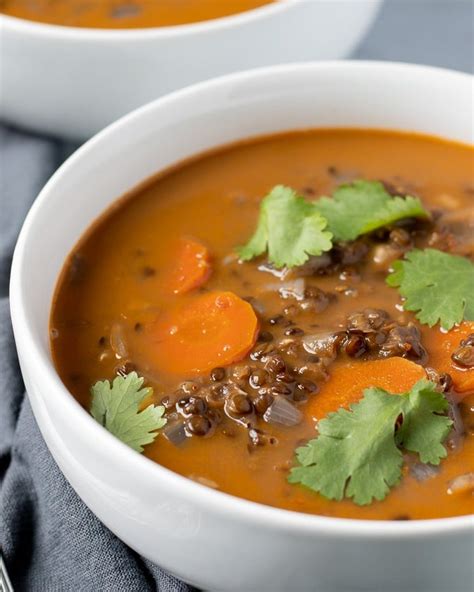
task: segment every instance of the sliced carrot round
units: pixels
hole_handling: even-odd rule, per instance
[[[474,369],[461,369],[454,364],[451,357],[454,352],[458,349],[462,340],[466,339],[469,335],[474,334],[474,322],[465,321],[458,326],[445,333],[440,333],[429,347],[429,365],[440,373],[449,373],[453,381],[456,390],[460,393],[464,393],[474,391]]]
[[[164,280],[173,294],[182,294],[187,292],[204,284],[209,278],[211,274],[211,259],[209,251],[202,243],[190,238],[180,238],[176,252],[172,259],[172,265]]]
[[[336,366],[330,369],[330,378],[322,387],[320,393],[314,396],[307,407],[307,414],[314,419],[321,419],[329,413],[337,410],[342,407],[348,408],[351,403],[357,402],[362,396],[365,388],[378,387],[394,394],[399,394],[409,391],[414,384],[419,380],[426,377],[426,373],[422,367],[401,357],[393,357],[387,359],[371,361],[359,361]]]
[[[255,343],[258,330],[258,320],[251,305],[231,292],[210,292],[195,297],[185,305],[176,307],[168,311],[154,324],[152,342],[153,354],[158,368],[165,372],[186,374],[205,372],[217,366],[226,366],[245,357]]]

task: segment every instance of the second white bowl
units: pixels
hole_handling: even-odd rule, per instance
[[[80,139],[88,137],[127,112],[168,92],[198,81],[222,74],[255,67],[302,60],[337,59],[347,56],[367,31],[382,0],[281,0],[272,4],[228,17],[187,25],[147,29],[113,30],[84,29],[41,24],[0,15],[1,78],[0,117],[16,124],[42,132]]]

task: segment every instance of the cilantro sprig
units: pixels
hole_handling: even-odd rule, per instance
[[[449,254],[433,249],[422,250],[416,249],[407,253],[404,260],[398,260],[393,263],[393,271],[386,280],[391,287],[398,287],[401,295],[405,300],[403,305],[406,310],[416,312],[416,317],[423,323],[433,327],[438,321],[443,329],[448,330],[464,320],[474,320],[474,264],[469,260],[463,257]]]
[[[268,249],[269,260],[278,268],[302,265],[312,255],[319,255],[332,248],[332,234],[326,230],[327,222],[319,213],[314,204],[307,201],[290,188],[280,185],[275,187],[261,202],[259,219],[256,231],[248,243],[239,249],[240,258],[245,261],[253,258],[262,254]]]
[[[238,250],[241,259],[246,261],[263,254],[268,250],[268,259],[276,268],[301,266],[311,255],[319,255],[330,250],[334,242],[353,240],[357,237],[406,218],[428,218],[429,214],[424,209],[419,199],[414,197],[392,197],[380,182],[359,180],[339,187],[332,197],[323,197],[316,201],[308,201],[290,188],[280,185],[273,188],[260,204],[260,213],[256,231],[248,243]]]
[[[437,465],[448,454],[443,444],[453,422],[444,414],[449,406],[443,395],[436,390],[436,385],[426,380],[419,380],[409,392],[399,395],[391,394],[380,388],[365,389],[363,398],[348,409],[342,409],[330,414],[319,423],[319,435],[304,446],[297,449],[296,454],[299,465],[292,469],[288,479],[290,483],[303,485],[332,500],[341,500],[345,497],[350,498],[358,505],[368,505],[374,500],[383,500],[400,479],[403,460],[401,448],[419,455],[421,462]],[[396,429],[397,420],[402,417],[401,429]]]
[[[157,435],[156,431],[160,429],[166,424],[166,420],[163,416],[165,411],[164,406],[155,406],[151,404],[140,411],[140,407],[144,400],[153,393],[151,387],[143,387],[144,379],[138,376],[136,372],[131,372],[125,377],[117,376],[111,384],[108,380],[96,382],[91,388],[92,401],[91,406],[91,415],[104,427],[123,442],[138,452],[142,452],[144,446],[154,441]]]
[[[360,236],[407,218],[430,218],[419,199],[411,196],[401,197],[391,197],[381,182],[373,181],[357,180],[350,184],[345,184],[338,187],[332,197],[322,197],[316,203],[316,208],[328,222],[328,226],[334,237],[334,241],[351,241]]]

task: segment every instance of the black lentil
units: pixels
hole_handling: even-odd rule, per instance
[[[206,436],[210,432],[212,428],[212,424],[210,420],[205,416],[193,415],[187,420],[185,425],[186,429],[191,435],[196,436]]]
[[[217,367],[212,370],[211,371],[210,376],[211,380],[215,382],[219,382],[223,380],[224,379],[226,375],[226,370],[221,367]]]

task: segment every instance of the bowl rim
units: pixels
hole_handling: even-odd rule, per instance
[[[81,146],[52,176],[40,192],[27,215],[16,245],[12,264],[10,286],[10,308],[16,343],[26,357],[35,360],[35,372],[49,398],[54,397],[60,400],[61,407],[74,416],[76,427],[90,433],[107,454],[120,457],[123,465],[132,466],[152,483],[159,483],[165,480],[170,488],[179,488],[182,495],[190,498],[201,507],[211,509],[213,513],[249,522],[256,526],[275,528],[291,533],[308,535],[315,534],[331,537],[392,539],[401,537],[422,538],[444,534],[466,532],[474,525],[474,515],[406,521],[354,519],[316,515],[278,508],[240,498],[230,494],[212,489],[176,473],[132,450],[98,424],[93,418],[76,400],[63,384],[54,366],[47,347],[43,347],[30,326],[26,310],[25,295],[21,288],[26,270],[24,259],[31,229],[36,223],[36,216],[53,191],[57,181],[68,174],[81,160],[87,159],[90,149],[104,142],[120,128],[134,125],[145,114],[194,93],[209,92],[217,88],[270,75],[299,71],[311,74],[324,70],[355,70],[380,73],[384,71],[405,72],[453,77],[474,84],[474,76],[467,73],[436,67],[394,62],[366,61],[323,61],[279,65],[261,68],[230,74],[195,84],[166,95],[131,112],[105,128]]]
[[[6,27],[19,34],[76,41],[91,41],[118,42],[191,36],[195,34],[206,34],[219,30],[225,30],[235,27],[244,26],[248,24],[287,10],[301,0],[273,0],[271,3],[249,9],[245,11],[211,19],[183,24],[158,27],[126,28],[95,28],[61,25],[30,20],[0,13],[0,28]],[[371,0],[375,3],[382,0]]]

